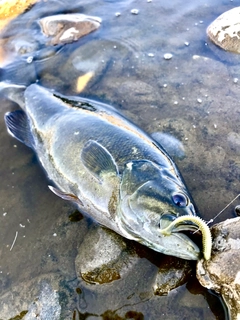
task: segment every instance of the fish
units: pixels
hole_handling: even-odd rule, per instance
[[[200,249],[186,232],[198,230],[199,226],[197,219],[191,219],[197,215],[197,209],[191,196],[177,167],[167,152],[160,143],[126,118],[115,108],[104,103],[77,96],[66,96],[33,83],[26,88],[12,85],[8,88],[7,83],[2,91],[8,91],[8,96],[20,105],[20,109],[5,114],[5,121],[8,132],[14,137],[35,151],[51,182],[49,188],[54,193],[62,199],[76,203],[80,211],[84,214],[91,217],[95,222],[112,230],[126,238],[140,243],[158,252],[188,260],[199,260],[203,254]],[[172,223],[179,220],[179,223]]]

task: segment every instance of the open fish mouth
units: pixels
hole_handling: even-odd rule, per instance
[[[161,229],[159,230],[162,235],[166,237],[177,237],[177,238],[181,237],[183,240],[187,240],[185,237],[189,238],[188,244],[193,243],[191,239],[181,232],[186,231],[201,231],[202,235],[202,244],[203,256],[205,260],[209,260],[211,256],[212,243],[212,239],[210,230],[208,226],[200,217],[196,216],[191,216],[185,215],[187,216],[181,216],[177,218],[171,222],[168,218],[161,221],[160,225]]]

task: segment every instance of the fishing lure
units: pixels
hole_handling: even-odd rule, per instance
[[[196,216],[181,216],[177,218],[174,221],[164,229],[160,229],[159,232],[165,236],[167,236],[171,235],[173,229],[178,225],[182,223],[187,221],[195,223],[198,227],[202,234],[203,251],[203,255],[205,260],[209,260],[211,256],[212,243],[212,239],[210,230],[207,224],[200,217]]]

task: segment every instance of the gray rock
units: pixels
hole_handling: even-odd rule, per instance
[[[83,242],[80,247],[75,261],[76,271],[77,275],[83,278],[86,282],[100,284],[108,283],[121,278],[133,268],[138,259],[137,255],[133,248],[129,245],[127,245],[126,240],[112,231],[95,225],[88,233],[85,237]]]
[[[72,53],[67,61],[63,65],[62,59],[59,60],[58,77],[58,81],[62,81],[62,87],[66,86],[66,76],[67,78],[67,82],[72,85],[72,91],[76,93],[76,84],[79,77],[85,74],[90,72],[94,76],[90,80],[88,85],[86,89],[91,95],[94,90],[94,85],[99,83],[103,75],[108,67],[113,46],[113,44],[107,41],[103,40],[100,41],[94,40],[91,41],[76,48]],[[49,73],[50,77],[54,74],[54,70],[52,70],[52,67],[49,63]],[[51,77],[47,83],[51,83],[52,80]],[[54,83],[56,80],[56,74],[55,76]]]
[[[206,288],[214,290],[218,293],[221,294],[228,308],[231,315],[231,319],[236,320],[240,318],[240,240],[240,218],[238,217],[233,219],[229,219],[214,226],[211,229],[213,237],[213,251],[211,259],[207,261],[202,260],[197,263],[197,277],[200,283]]]
[[[82,37],[99,28],[100,27],[101,19],[97,17],[89,16],[82,14],[74,13],[76,14],[64,14],[49,16],[43,18],[39,21],[42,31],[47,37],[52,37],[49,44],[54,45],[67,43],[75,41]]]
[[[69,302],[70,298],[69,290],[64,285],[66,282],[60,274],[54,274],[52,273],[39,276],[27,281],[21,282],[16,286],[12,286],[10,291],[1,296],[0,309],[0,319],[17,319],[32,320],[36,319],[41,320],[58,320],[66,316],[70,316],[63,310],[66,306],[60,297],[64,295]],[[71,308],[69,303],[68,308]]]
[[[58,320],[60,317],[61,311],[61,307],[59,301],[59,295],[57,291],[53,289],[51,285],[47,282],[42,282],[39,297],[36,301],[32,302],[26,315],[23,319],[26,320],[40,319],[49,320]]]
[[[79,248],[79,252],[75,260],[76,272],[79,278],[84,280],[85,282],[93,284],[108,284],[117,280],[128,283],[127,279],[130,277],[132,272],[136,273],[139,268],[139,274],[145,274],[148,269],[152,269],[151,263],[146,261],[145,264],[144,269],[141,268],[142,259],[137,254],[134,244],[123,238],[112,231],[98,226],[93,226],[87,235]],[[150,281],[152,284],[153,291],[150,295],[166,295],[172,290],[186,282],[188,277],[192,270],[190,263],[187,261],[177,259],[173,257],[160,256],[160,260],[158,263],[158,267],[154,267],[155,274]],[[152,252],[148,249],[145,250]]]
[[[240,53],[240,7],[236,7],[224,13],[211,23],[207,29],[207,33],[211,40],[217,45],[223,49],[227,51],[235,52],[236,53]]]
[[[191,267],[189,261],[181,260],[177,259],[179,260],[172,258],[174,259],[169,259],[169,263],[165,264],[164,264],[159,268],[157,276],[153,287],[155,296],[156,295],[166,295],[172,290],[180,286],[186,282],[188,276],[191,272]]]

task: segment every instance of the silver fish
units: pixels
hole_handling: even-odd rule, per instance
[[[81,212],[90,216],[100,224],[105,226],[125,237],[145,245],[158,252],[190,260],[197,260],[201,255],[200,249],[183,231],[190,231],[198,229],[198,225],[187,221],[187,216],[196,216],[196,211],[192,200],[175,164],[161,145],[111,107],[105,104],[79,97],[64,96],[34,84],[27,88],[23,94],[20,90],[16,90],[16,95],[10,93],[11,99],[16,100],[23,109],[5,114],[6,125],[10,134],[33,149],[37,154],[42,165],[55,186],[49,187],[54,193],[64,199],[76,202]],[[168,227],[179,216],[186,216],[185,222],[176,225],[167,236],[160,232]]]

